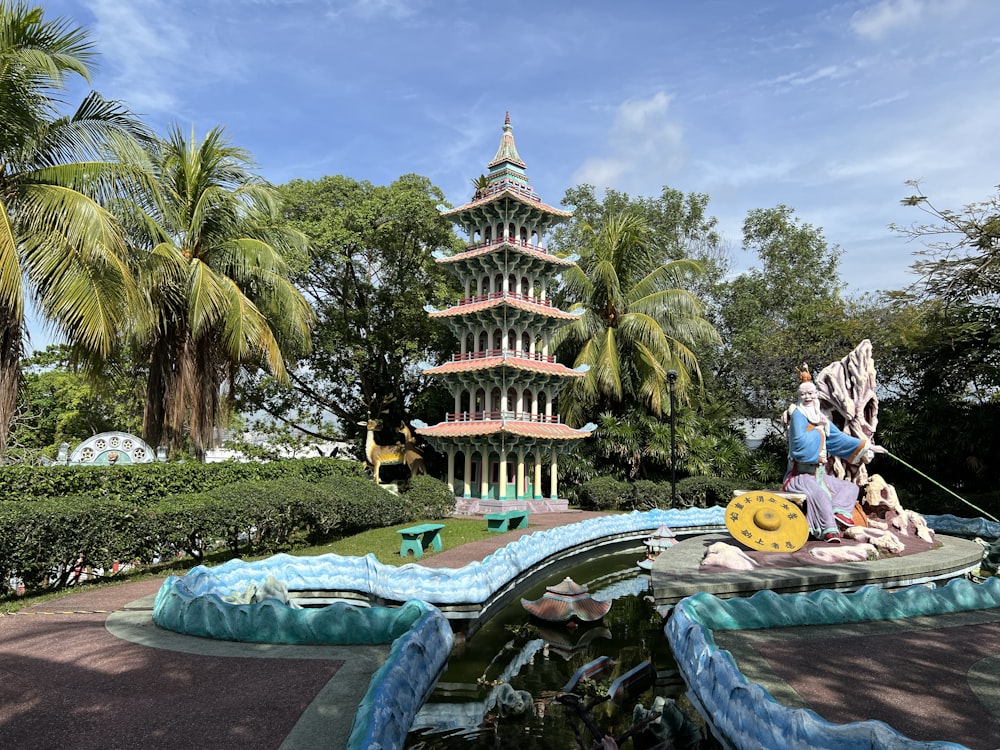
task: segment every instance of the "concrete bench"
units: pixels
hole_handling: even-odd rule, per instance
[[[487,522],[487,530],[491,532],[505,532],[509,530],[527,528],[530,510],[509,510],[504,512],[490,513],[483,515]]]
[[[432,547],[436,552],[440,552],[442,548],[440,530],[444,528],[444,524],[424,524],[417,526],[396,530],[402,537],[400,551],[400,557],[407,557],[409,553],[413,551],[414,559],[420,559],[427,547]]]

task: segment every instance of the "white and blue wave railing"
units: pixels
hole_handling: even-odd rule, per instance
[[[228,640],[281,643],[393,643],[389,658],[373,677],[352,728],[350,750],[379,746],[386,748],[401,747],[416,712],[429,695],[454,643],[448,620],[433,605],[481,603],[524,573],[563,551],[599,542],[603,538],[652,531],[665,524],[675,531],[724,528],[724,508],[717,506],[708,509],[658,510],[601,517],[524,536],[485,558],[457,569],[429,569],[413,563],[398,567],[381,564],[374,556],[352,557],[329,555],[307,558],[279,555],[252,564],[237,560],[212,568],[198,566],[182,577],[168,577],[157,596],[153,617],[159,626],[181,633]],[[387,601],[407,602],[399,608],[357,607],[340,602],[323,608],[295,609],[272,598],[252,604],[233,604],[223,598],[262,584],[272,577],[282,581],[289,591],[318,589],[356,591]],[[376,712],[375,705],[392,708]],[[419,660],[420,669],[411,668]],[[365,641],[355,640],[364,633]]]
[[[596,543],[605,538],[650,532],[665,524],[676,532],[688,528],[724,528],[724,509],[716,506],[709,509],[661,510],[604,516],[536,532],[519,538],[480,561],[474,561],[461,568],[427,568],[415,563],[394,566],[381,563],[371,554],[361,557],[347,557],[331,554],[312,557],[299,557],[281,554],[253,564],[234,560],[212,568],[197,566],[183,577],[185,590],[195,597],[215,593],[227,595],[261,585],[272,576],[283,583],[289,591],[332,590],[361,592],[379,600],[392,602],[416,599],[438,605],[484,603],[509,582],[565,550]],[[168,579],[163,588],[171,587],[176,579]]]
[[[942,515],[923,515],[929,527],[938,533],[969,538],[980,537],[986,540],[994,540],[1000,537],[1000,523],[983,518],[963,518],[948,514]]]
[[[180,633],[242,642],[309,644],[393,643],[388,660],[374,675],[355,718],[348,745],[349,750],[401,748],[417,711],[430,694],[455,642],[450,625],[434,604],[483,603],[519,576],[566,550],[597,543],[604,538],[649,532],[666,525],[675,530],[724,527],[723,508],[660,510],[599,517],[526,535],[485,558],[457,569],[430,569],[412,563],[397,567],[381,564],[374,556],[356,557],[325,555],[309,558],[279,555],[257,562],[231,561],[216,567],[197,566],[182,577],[170,576],[163,584],[154,603],[153,620],[162,627]],[[225,600],[253,588],[264,588],[273,577],[289,590],[335,590],[358,591],[383,600],[406,602],[400,607],[359,607],[341,602],[326,607],[297,609],[273,597],[252,603],[235,603]]]

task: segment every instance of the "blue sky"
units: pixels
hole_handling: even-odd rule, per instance
[[[497,151],[505,111],[511,115],[517,145],[538,194],[557,207],[566,188],[584,182],[641,195],[657,195],[663,186],[706,193],[738,266],[752,260],[740,248],[740,227],[748,210],[786,204],[845,251],[840,270],[850,293],[900,288],[914,279],[908,270],[916,246],[887,230],[890,223],[909,224],[923,215],[898,203],[910,190],[903,182],[917,178],[937,205],[953,208],[991,196],[1000,178],[1000,3],[993,0],[749,0],[577,1],[383,0],[40,0],[48,16],[65,16],[89,28],[102,55],[92,88],[126,102],[162,135],[173,122],[200,138],[212,125],[223,124],[233,142],[252,152],[264,177],[276,183],[337,173],[383,185],[410,171],[427,176],[457,205],[471,197],[471,183]]]

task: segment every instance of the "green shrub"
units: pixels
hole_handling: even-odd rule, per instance
[[[229,484],[298,478],[310,481],[331,481],[340,477],[364,477],[364,466],[359,462],[324,458],[279,460],[267,463],[250,462],[244,463],[229,462],[205,464],[195,462],[179,463],[158,463],[110,466],[60,466],[36,467],[19,465],[0,467],[0,496],[7,500],[35,501],[49,497],[82,496],[124,500],[139,503],[152,503],[172,495],[204,492]]]
[[[677,492],[678,504],[682,507],[707,507],[715,505],[727,506],[732,499],[734,490],[743,490],[760,489],[759,484],[751,481],[729,478],[697,476],[682,479],[677,482]]]
[[[305,462],[286,462],[285,477],[244,480],[199,491],[197,481],[193,491],[158,497],[137,497],[127,500],[100,495],[0,501],[0,593],[11,576],[21,577],[28,589],[65,583],[68,569],[82,556],[84,565],[110,569],[114,561],[148,563],[163,556],[190,555],[200,562],[208,551],[227,549],[232,555],[270,552],[291,548],[303,540],[316,545],[331,538],[410,521],[418,517],[440,517],[452,511],[455,500],[444,483],[423,476],[415,479],[408,494],[400,497],[376,486],[371,480],[336,471],[316,470],[320,463],[351,465],[322,459]],[[98,469],[106,476],[116,476],[120,467]],[[214,475],[231,477],[243,474],[238,470]],[[179,473],[190,478],[195,475],[183,468]],[[63,573],[50,583],[54,571]],[[174,479],[160,485],[173,487]]]
[[[0,501],[0,558],[3,562],[3,581],[13,574],[22,577],[28,589],[51,584],[49,579],[54,577],[53,586],[65,583],[71,567],[79,558],[84,566],[110,570],[115,561],[148,560],[152,553],[151,542],[155,536],[155,521],[147,511],[119,501],[73,497],[41,500],[33,503]]]
[[[409,521],[417,516],[404,496],[399,496],[377,486],[372,480],[350,477],[343,478],[323,488],[340,513],[341,522],[338,531],[341,535],[349,535],[371,528],[380,528]]]
[[[666,482],[656,482],[649,480],[637,480],[632,485],[622,509],[645,511],[660,508],[671,508],[671,484]]]
[[[583,483],[577,489],[576,496],[581,508],[588,510],[616,510],[627,500],[631,492],[631,487],[628,483],[609,476],[603,476]]]
[[[412,509],[415,518],[439,519],[451,514],[455,508],[456,501],[454,493],[445,482],[426,475],[411,478],[407,491],[403,494]]]

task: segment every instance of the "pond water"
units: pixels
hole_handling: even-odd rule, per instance
[[[656,678],[616,704],[606,699],[587,712],[601,732],[618,737],[631,726],[636,702],[649,709],[656,695],[674,699],[693,721],[701,723],[691,705],[681,698],[685,689],[663,630],[663,621],[652,603],[649,575],[635,565],[645,552],[637,549],[592,559],[558,571],[524,591],[463,644],[457,643],[432,695],[414,720],[406,746],[415,750],[451,750],[459,748],[517,748],[521,750],[590,747],[594,740],[576,711],[554,699],[579,668],[600,657],[608,656],[615,665],[583,682],[574,692],[592,698],[605,695],[612,681],[648,660],[654,666]],[[557,584],[567,576],[588,587],[594,599],[614,601],[602,622],[572,629],[563,624],[542,623],[529,617],[519,599],[535,600],[543,595],[546,587]],[[501,717],[496,702],[499,683],[509,683],[514,690],[530,692],[536,708],[534,717]]]

